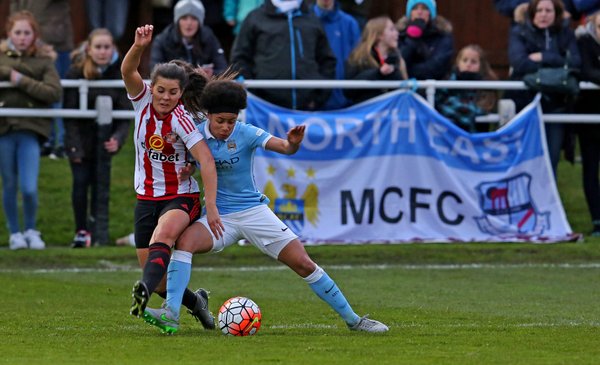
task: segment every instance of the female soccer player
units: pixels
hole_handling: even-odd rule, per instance
[[[164,276],[168,267],[172,248],[176,240],[189,224],[200,216],[199,186],[191,176],[178,181],[178,171],[186,165],[190,153],[201,165],[201,174],[204,186],[207,225],[215,237],[221,237],[223,227],[216,204],[217,177],[214,160],[203,137],[195,127],[192,117],[185,107],[196,114],[194,95],[201,95],[201,89],[194,85],[194,90],[185,87],[195,78],[203,86],[202,80],[207,81],[200,74],[192,72],[180,63],[173,62],[156,65],[151,75],[151,86],[146,85],[138,71],[141,55],[152,39],[153,25],[145,25],[136,29],[134,43],[124,58],[121,70],[126,89],[135,111],[134,141],[136,154],[135,167],[135,188],[137,195],[137,204],[135,210],[135,237],[138,259],[143,269],[143,278],[134,284],[132,291],[133,302],[129,313],[138,317],[143,313],[152,292],[164,292]],[[214,328],[214,321],[208,312],[206,293],[201,291],[195,294],[186,288],[183,301],[205,328]]]
[[[242,85],[232,80],[235,75],[230,73],[207,83],[200,100],[200,106],[206,113],[208,120],[198,126],[212,152],[217,164],[218,185],[216,202],[225,228],[221,238],[210,231],[209,220],[204,216],[187,228],[177,241],[177,248],[174,252],[167,277],[167,302],[161,309],[146,308],[143,319],[168,333],[175,333],[178,329],[179,313],[183,292],[190,280],[192,253],[218,252],[241,239],[245,238],[263,252],[287,265],[305,280],[312,290],[341,316],[350,329],[371,332],[383,332],[388,330],[387,326],[366,316],[361,318],[355,313],[334,281],[309,256],[298,238],[268,207],[269,199],[258,190],[254,183],[252,167],[255,148],[260,148],[288,155],[296,153],[304,136],[305,126],[296,126],[287,133],[287,139],[278,138],[261,129],[248,124],[237,122],[239,111],[246,108],[246,92]]]

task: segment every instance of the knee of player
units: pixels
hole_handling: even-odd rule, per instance
[[[307,255],[304,256],[306,257],[303,257],[295,263],[293,270],[297,273],[302,277],[306,277],[313,273],[317,267],[316,263]]]

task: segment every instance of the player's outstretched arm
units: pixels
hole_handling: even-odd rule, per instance
[[[138,70],[144,49],[149,45],[152,39],[153,29],[153,25],[144,25],[136,29],[134,43],[124,57],[121,67],[121,71],[127,93],[131,96],[137,96],[144,88],[144,82]]]
[[[284,139],[276,137],[272,137],[267,143],[265,147],[268,150],[280,153],[282,154],[291,155],[297,152],[304,137],[305,129],[306,127],[303,125],[292,127],[292,129],[287,133],[287,139]]]
[[[219,213],[216,205],[217,183],[217,174],[214,159],[207,144],[204,140],[201,140],[190,149],[192,155],[200,165],[200,171],[204,188],[205,205],[207,217],[207,222],[211,230],[215,237],[219,238],[223,236],[224,227],[221,221]]]

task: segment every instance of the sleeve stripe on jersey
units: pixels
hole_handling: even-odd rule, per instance
[[[184,129],[187,134],[191,133],[195,128],[194,124],[192,123],[185,113],[181,108],[176,108],[175,110],[175,114],[180,122],[180,124]]]
[[[191,133],[195,128],[193,122],[185,115],[183,115],[181,119],[182,119],[182,125],[186,131],[187,133]]]
[[[190,129],[190,122],[186,115],[184,110],[181,108],[177,108],[176,111],[176,116],[177,116],[181,126],[182,126],[185,131],[185,132],[189,134],[193,129],[194,128]]]
[[[132,97],[130,97],[130,101],[131,100],[135,102],[135,101],[139,101],[145,94],[148,88],[148,87],[144,82],[144,87],[142,91],[136,96]]]

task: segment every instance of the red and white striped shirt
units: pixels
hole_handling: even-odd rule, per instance
[[[136,151],[135,170],[135,190],[138,195],[138,199],[151,200],[159,200],[172,198],[177,195],[188,194],[195,194],[199,192],[198,182],[192,177],[180,184],[177,178],[177,171],[184,166],[188,160],[189,149],[204,138],[197,129],[190,114],[185,109],[180,102],[171,113],[164,119],[159,119],[152,105],[152,95],[149,87],[145,85],[144,90],[138,95],[134,97],[129,96],[134,108],[136,124],[133,137]]]

